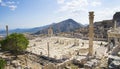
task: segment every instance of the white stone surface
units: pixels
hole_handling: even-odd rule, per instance
[[[49,42],[50,52],[50,57],[53,57],[53,59],[56,55],[56,59],[64,58],[63,57],[64,55],[68,57],[70,57],[74,55],[75,55],[75,51],[78,50],[79,51],[81,49],[88,49],[89,47],[88,43],[89,44],[88,40],[76,39],[79,41],[79,45],[78,46],[74,46],[73,47],[75,38],[71,38],[61,37],[52,37],[42,38],[38,37],[32,40],[29,40],[30,44],[29,43],[29,48],[27,48],[27,51],[40,55],[40,53],[41,51],[43,55],[47,56],[47,51],[48,53],[47,48],[47,42]],[[101,51],[100,52],[99,54],[103,54],[104,53],[100,53],[103,52],[105,50],[104,47],[102,49],[100,46],[101,41],[94,41],[94,47],[93,45],[94,51],[95,52],[98,48],[99,50],[97,51]],[[103,42],[102,41],[103,45],[107,43]],[[84,45],[82,45],[82,42],[84,42]]]

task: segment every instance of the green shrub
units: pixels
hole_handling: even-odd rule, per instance
[[[12,53],[18,53],[23,51],[26,50],[27,46],[28,47],[29,42],[26,37],[22,34],[20,34],[14,33],[10,35],[5,38],[5,39],[1,41],[1,46],[2,50],[14,52]]]
[[[0,58],[0,69],[4,69],[6,64],[6,61]]]

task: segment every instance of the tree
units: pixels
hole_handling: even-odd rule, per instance
[[[25,36],[22,34],[14,33],[8,36],[3,40],[1,42],[1,46],[2,50],[10,51],[15,54],[18,53],[16,54],[23,52],[28,46],[29,42]]]
[[[0,60],[0,69],[4,69],[6,64],[8,63],[4,60],[2,59],[0,59]]]

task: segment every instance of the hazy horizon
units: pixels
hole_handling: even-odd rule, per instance
[[[95,20],[93,21],[99,21],[112,19],[112,17],[114,14],[114,13],[119,11],[120,7],[119,2],[120,4],[120,0],[112,1],[114,0],[92,0],[94,1],[88,0],[33,0],[35,1],[31,0],[0,0],[0,8],[1,12],[0,17],[0,29],[5,29],[5,25],[8,25],[10,29],[23,28],[30,28],[42,26],[47,25],[53,23],[57,23],[66,19],[70,19],[69,18],[73,19],[79,23],[86,24],[88,24],[88,12],[90,11],[94,11],[95,15]]]

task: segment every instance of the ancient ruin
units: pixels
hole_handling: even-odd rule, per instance
[[[94,36],[93,29],[94,31],[93,26],[94,16],[94,12],[89,12],[89,24],[90,22],[89,27],[89,55],[92,56],[93,54],[93,40]]]
[[[120,28],[119,23],[120,25],[120,20],[118,17],[120,16],[120,12],[118,12],[113,16],[113,20],[104,21],[96,23],[98,22],[95,22],[94,24],[94,12],[92,11],[93,12],[89,12],[89,24],[87,27],[81,28],[77,30],[70,32],[66,32],[54,33],[54,28],[50,27],[47,27],[47,33],[45,34],[36,35],[27,33],[24,33],[24,34],[29,41],[29,46],[24,53],[25,54],[18,55],[18,57],[16,60],[14,55],[11,55],[11,53],[7,51],[4,52],[0,50],[0,58],[2,58],[6,60],[7,62],[6,68],[4,69],[113,69],[120,69]],[[6,31],[8,37],[8,26],[6,26]],[[102,30],[102,34],[100,34],[101,32]]]
[[[119,20],[120,14],[120,12],[116,12],[113,17],[114,27],[115,28],[110,28],[110,30],[108,30],[108,43],[109,41],[108,51],[110,55],[108,56],[109,60],[108,58],[108,64],[109,68],[113,68],[118,69],[120,68],[120,55],[119,57],[120,53],[120,28],[119,23],[120,25],[120,18]],[[113,65],[114,65],[114,66],[113,67]]]
[[[8,25],[6,25],[6,34],[8,37]]]
[[[53,36],[53,30],[51,26],[48,30],[48,36],[51,36],[49,37]]]

